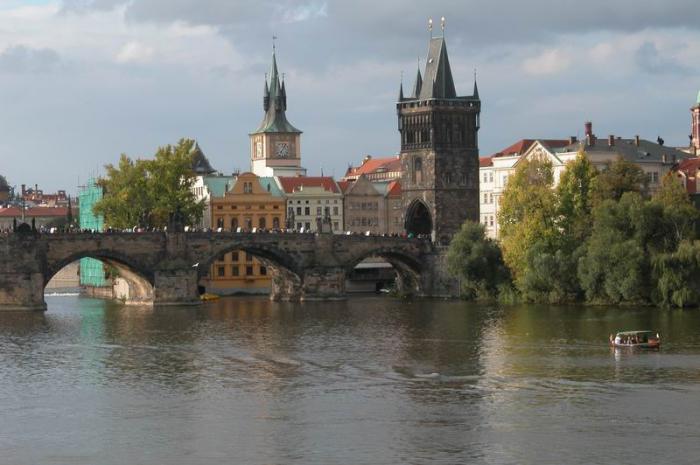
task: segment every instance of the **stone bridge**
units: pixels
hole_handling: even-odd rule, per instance
[[[54,275],[66,265],[84,257],[99,259],[116,269],[120,277],[127,281],[134,300],[161,305],[199,304],[198,283],[208,272],[212,263],[228,252],[242,250],[254,255],[269,266],[272,272],[272,300],[331,300],[344,298],[346,275],[362,260],[369,257],[381,257],[393,265],[397,273],[397,285],[401,293],[420,296],[446,296],[454,294],[454,282],[446,277],[444,270],[444,252],[427,240],[394,237],[333,235],[329,234],[238,233],[159,233],[58,234],[12,234],[0,238],[0,310],[45,310],[44,288]]]

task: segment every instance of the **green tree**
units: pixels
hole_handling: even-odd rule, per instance
[[[483,225],[469,221],[465,221],[460,230],[453,238],[450,244],[447,257],[448,270],[451,275],[460,279],[462,297],[470,299],[495,297],[500,286],[509,283],[509,274],[502,257],[500,249],[495,242],[485,236],[485,229]]]
[[[520,161],[513,175],[509,177],[501,199],[501,206],[498,219],[501,230],[501,238],[504,260],[517,280],[526,271],[528,251],[535,243],[540,242],[551,248],[560,240],[560,233],[556,225],[557,207],[553,184],[552,164],[547,161],[535,159]]]
[[[564,237],[578,246],[589,236],[591,230],[592,192],[598,172],[584,152],[580,151],[575,159],[567,164],[556,189],[556,193],[558,205],[558,223]]]
[[[559,303],[578,301],[582,293],[577,273],[578,260],[584,252],[582,247],[569,251],[564,248],[554,248],[550,245],[543,242],[535,242],[528,251],[526,269],[518,281],[518,287],[522,300],[530,302]]]
[[[657,304],[664,306],[675,306],[680,308],[700,305],[700,241],[682,241],[675,252],[656,255],[653,259],[653,279],[656,284],[654,300]]]
[[[133,160],[123,153],[120,158],[118,166],[106,165],[106,176],[96,182],[104,191],[103,197],[93,207],[93,212],[97,215],[103,215],[105,219],[105,226],[120,229],[130,228],[135,226],[144,227],[156,226],[151,220],[153,205],[152,193],[149,187],[149,176],[148,163],[144,160]]]
[[[587,300],[600,303],[639,302],[649,299],[649,250],[651,243],[656,237],[655,228],[659,225],[652,219],[658,212],[649,202],[645,202],[638,193],[628,192],[623,194],[619,202],[607,200],[593,210],[593,231],[585,247],[585,253],[578,263],[578,275],[581,286],[585,293]]]
[[[698,219],[698,212],[692,202],[685,188],[675,177],[671,171],[663,177],[661,187],[653,196],[652,201],[662,207],[663,211],[673,242],[673,246],[685,240],[692,240],[695,236],[695,224]]]
[[[633,163],[625,160],[620,157],[612,163],[608,163],[606,167],[596,178],[592,192],[593,204],[598,205],[606,200],[619,200],[625,192],[636,192],[645,197],[648,192],[648,177],[640,167]]]
[[[123,154],[117,167],[110,165],[105,166],[108,175],[97,181],[104,191],[103,198],[94,205],[93,212],[104,215],[106,226],[121,229],[137,226],[163,228],[176,219],[183,224],[190,224],[200,221],[204,207],[203,202],[197,202],[191,188],[195,178],[192,168],[192,149],[195,141],[183,139],[175,146],[170,145],[159,148],[153,160],[134,160]]]

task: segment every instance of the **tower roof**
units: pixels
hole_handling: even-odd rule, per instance
[[[289,123],[285,115],[286,105],[286,94],[284,84],[280,82],[275,52],[273,48],[272,64],[269,81],[269,87],[266,81],[265,88],[265,103],[264,105],[265,115],[259,126],[253,133],[268,133],[272,132],[287,133],[300,133],[302,132]]]
[[[429,50],[424,75],[423,83],[419,97],[422,101],[424,99],[443,98],[456,98],[457,96],[450,66],[444,37],[439,37],[430,39]]]
[[[196,141],[190,153],[192,158],[192,170],[198,175],[207,175],[216,172],[212,167],[209,161],[199,146]]]

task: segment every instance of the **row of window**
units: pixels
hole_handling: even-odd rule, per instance
[[[351,221],[351,226],[378,226],[379,222],[378,218],[369,218],[364,217],[360,218],[353,218]]]
[[[289,205],[293,205],[295,203],[291,200],[288,201]],[[330,204],[330,200],[326,198],[325,203],[326,204]],[[334,204],[338,204],[338,200],[334,198],[333,203]],[[302,203],[302,201],[301,200],[297,200],[296,203],[298,205]],[[317,204],[321,204],[322,202],[321,200],[317,200],[316,202]],[[303,203],[308,204],[311,202],[308,200],[307,200]]]
[[[483,175],[483,181],[484,183],[488,182],[492,183],[494,180],[493,172],[491,171],[487,172],[484,172]]]
[[[316,215],[319,217],[323,215],[327,216],[331,216],[331,207],[316,207]],[[310,216],[311,214],[311,207],[296,207],[296,215],[299,216],[303,215]],[[339,207],[335,206],[337,207],[332,207],[332,214],[336,216],[339,215]],[[288,214],[290,217],[294,215],[294,208],[289,206],[288,210]]]
[[[378,210],[379,204],[378,202],[352,202],[349,204],[349,208],[353,210]]]
[[[248,276],[255,276],[255,269],[253,265],[247,265],[243,266],[235,265],[216,265],[216,275],[218,278],[233,277],[238,277],[243,275]],[[259,276],[267,276],[267,268],[261,264],[259,267]]]
[[[493,204],[494,202],[494,197],[493,193],[484,193],[483,196],[483,204]]]
[[[493,227],[495,222],[494,216],[492,215],[484,215],[482,218],[482,224],[483,224],[487,227]]]
[[[252,218],[245,218],[242,225],[239,224],[238,218],[232,218],[230,221],[230,229],[234,231],[241,227],[245,229],[250,230],[254,227],[261,229],[267,229],[268,227],[267,219],[264,217],[260,217],[258,220],[257,225],[254,225]],[[280,218],[276,216],[272,218],[272,229],[280,229]],[[216,228],[226,228],[223,218],[218,218],[216,224]]]

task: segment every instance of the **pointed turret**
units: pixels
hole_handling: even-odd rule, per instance
[[[417,99],[420,95],[422,87],[423,80],[421,75],[420,68],[418,67],[414,85],[413,90],[411,97],[415,99]]]
[[[479,95],[476,78],[475,76],[474,85],[473,94],[473,98],[478,99],[479,99]]]
[[[269,88],[268,85],[267,80],[267,76],[266,76],[264,84],[264,111],[267,112],[269,108],[270,98]]]
[[[287,108],[285,82],[281,83],[276,60],[276,54],[273,47],[271,70],[269,76],[269,86],[266,81],[264,102],[265,114],[264,119],[254,133],[271,132],[298,133],[302,133],[289,123],[286,118],[285,112]]]
[[[455,98],[457,97],[449,61],[444,37],[439,37],[430,39],[429,51],[424,75],[424,79],[428,85],[423,85],[419,97],[422,101],[423,99],[442,98]]]
[[[404,100],[403,84],[401,81],[400,86],[400,88],[398,101],[400,102]]]

